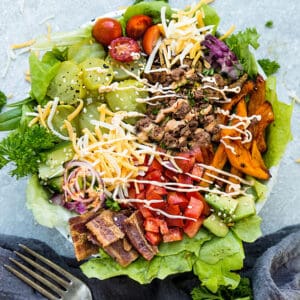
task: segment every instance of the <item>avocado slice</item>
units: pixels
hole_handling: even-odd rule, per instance
[[[45,180],[62,175],[64,170],[63,165],[66,161],[68,161],[72,159],[74,155],[73,147],[71,142],[63,142],[59,144],[58,144],[55,148],[48,152],[46,152],[46,158],[45,162],[41,163],[39,167],[39,177],[43,180]]]
[[[229,229],[226,224],[225,224],[221,218],[214,214],[211,214],[209,217],[204,220],[203,225],[211,232],[215,235],[219,237],[225,237],[229,231]]]
[[[250,216],[256,214],[256,210],[254,198],[253,196],[249,194],[249,195],[242,196],[237,199],[238,203],[237,207],[233,215],[232,214],[233,221],[237,221]]]
[[[205,198],[208,204],[216,210],[216,211],[221,212],[226,215],[229,216],[233,215],[237,207],[239,202],[237,200],[227,196],[220,196],[213,194],[208,194]]]

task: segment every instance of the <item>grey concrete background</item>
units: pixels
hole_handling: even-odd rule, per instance
[[[0,90],[13,97],[8,101],[15,101],[25,98],[29,90],[29,85],[24,79],[24,73],[28,68],[27,57],[26,53],[18,56],[10,65],[6,76],[2,77],[7,63],[7,52],[9,45],[31,39],[47,32],[46,24],[50,23],[53,31],[68,31],[76,28],[94,18],[112,10],[128,5],[133,2],[126,0],[66,0],[62,1],[56,0],[0,0]],[[214,4],[221,18],[221,30],[226,31],[233,23],[239,30],[248,27],[256,27],[261,36],[260,41],[260,49],[255,53],[258,58],[268,57],[278,61],[281,67],[277,75],[278,91],[279,98],[286,103],[291,103],[290,94],[300,97],[300,54],[300,29],[300,3],[296,0],[277,1],[267,0],[256,1],[240,0],[216,0]],[[273,232],[282,227],[300,222],[300,165],[294,161],[300,157],[300,106],[296,103],[292,121],[293,140],[289,145],[279,167],[274,186],[266,203],[260,213],[263,218],[262,227],[264,234]],[[0,173],[0,233],[37,238],[46,242],[61,254],[72,256],[73,252],[72,246],[54,229],[45,228],[35,223],[31,214],[25,207],[25,196],[26,178],[18,181],[6,175],[10,168],[4,168]],[[188,1],[169,1],[173,7],[184,7]],[[265,27],[265,23],[271,19],[275,25],[270,29]],[[1,133],[0,138],[6,134]]]

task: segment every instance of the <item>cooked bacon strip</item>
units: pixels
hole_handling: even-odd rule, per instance
[[[117,261],[120,265],[124,267],[128,266],[128,265],[139,257],[139,254],[133,249],[127,250],[124,246],[124,241],[127,239],[121,240],[121,239],[113,243],[108,246],[103,248],[109,255]]]
[[[96,217],[86,224],[86,226],[91,232],[102,246],[102,247],[106,247],[115,242],[119,240],[124,238],[125,235],[120,229],[114,222],[113,218],[114,216],[112,211],[108,210],[103,210],[101,214]]]
[[[99,250],[99,246],[98,246],[93,243],[88,239],[89,233],[86,227],[86,223],[87,223],[97,215],[93,212],[88,212],[88,213],[78,216],[69,219],[69,222],[71,235],[73,242],[76,259],[79,261],[84,259],[87,258],[93,254],[97,254]]]
[[[152,259],[154,255],[158,253],[158,251],[157,247],[153,246],[150,245],[145,238],[143,224],[143,219],[141,214],[139,211],[135,211],[130,217],[125,220],[124,225],[124,229],[127,236],[132,244],[135,248],[146,260],[150,260]]]

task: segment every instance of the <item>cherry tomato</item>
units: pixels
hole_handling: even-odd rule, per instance
[[[158,25],[153,25],[147,29],[143,37],[143,41],[142,42],[143,48],[146,54],[150,55],[158,40],[160,36],[160,29]]]
[[[115,39],[122,36],[122,29],[121,25],[116,19],[110,18],[101,18],[96,21],[96,22],[92,29],[92,34],[95,39],[100,43],[106,46],[107,46]]]
[[[126,25],[126,32],[127,36],[132,38],[136,40],[142,37],[148,28],[152,25],[152,21],[151,17],[144,15],[135,15],[129,19]]]
[[[118,61],[123,62],[130,62],[134,60],[139,58],[140,54],[140,48],[137,42],[131,38],[127,37],[120,37],[116,39],[115,39],[110,43],[109,48],[109,53],[112,58]]]

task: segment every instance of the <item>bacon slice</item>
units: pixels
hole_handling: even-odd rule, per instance
[[[89,212],[82,215],[71,218],[69,220],[70,229],[71,235],[73,242],[76,259],[79,261],[84,259],[87,258],[93,254],[99,253],[98,252],[100,247],[96,245],[89,241],[88,238],[89,233],[86,227],[86,223],[87,223],[96,216],[94,212]]]
[[[139,255],[134,249],[130,249],[129,251],[126,250],[124,246],[124,240],[119,240],[113,243],[108,246],[103,248],[109,255],[117,261],[120,265],[124,267],[128,266],[128,265],[139,257]]]
[[[150,260],[152,259],[154,255],[158,253],[158,250],[156,246],[153,246],[149,244],[145,237],[144,233],[143,224],[143,220],[142,215],[139,211],[135,211],[130,217],[125,220],[123,226],[126,234],[132,244],[135,248],[146,260]]]
[[[125,235],[121,230],[115,223],[113,219],[114,215],[113,211],[108,210],[104,210],[98,216],[87,223],[86,226],[88,229],[102,246],[102,247],[106,247],[115,242],[125,237]]]

